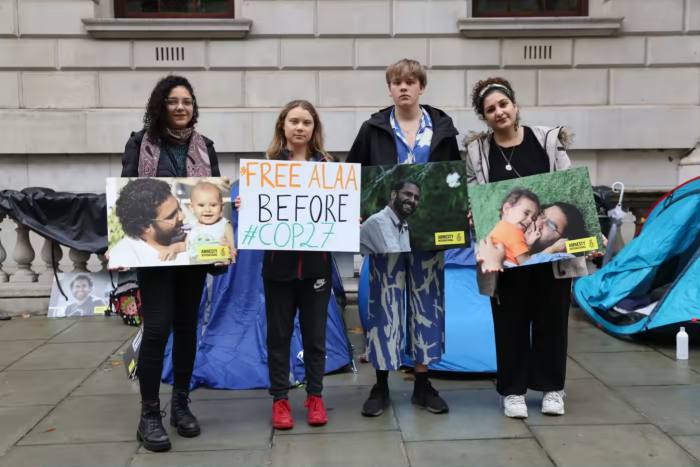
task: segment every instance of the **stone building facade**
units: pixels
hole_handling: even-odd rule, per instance
[[[131,131],[139,129],[147,96],[157,79],[169,72],[182,73],[192,80],[201,109],[199,129],[214,141],[221,158],[224,173],[236,173],[238,158],[262,153],[268,144],[278,109],[292,98],[307,98],[319,108],[325,126],[328,149],[341,155],[349,149],[359,125],[371,112],[390,103],[382,71],[387,64],[406,56],[419,60],[430,68],[424,101],[450,112],[462,134],[485,129],[469,106],[471,86],[477,79],[501,74],[514,83],[525,124],[566,125],[576,134],[570,154],[576,165],[588,165],[594,185],[623,181],[630,191],[661,191],[699,173],[700,154],[692,152],[700,137],[700,0],[587,0],[587,16],[536,18],[475,18],[471,0],[236,0],[234,19],[114,19],[114,0],[0,0],[0,190],[44,185],[58,190],[102,192],[105,177],[120,174],[120,154]]]

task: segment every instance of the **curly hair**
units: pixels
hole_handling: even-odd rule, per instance
[[[267,159],[278,159],[281,155],[282,151],[286,148],[287,142],[284,133],[284,122],[289,112],[293,109],[299,107],[309,112],[314,122],[314,127],[312,135],[308,145],[309,156],[318,154],[328,161],[333,161],[332,156],[324,149],[324,133],[322,124],[318,113],[313,105],[309,102],[305,100],[293,100],[286,104],[280,112],[277,119],[272,140],[266,152]]]
[[[171,188],[166,182],[153,178],[137,178],[129,181],[122,189],[116,202],[116,214],[126,235],[133,238],[139,238],[157,216],[158,208],[172,195]]]
[[[515,93],[511,84],[508,80],[500,77],[491,77],[477,82],[476,82],[472,89],[472,106],[480,118],[484,118],[484,113],[483,102],[488,95],[495,91],[498,91],[504,94],[516,105]]]
[[[169,95],[172,89],[179,86],[185,87],[193,98],[193,107],[192,118],[187,126],[192,127],[197,123],[198,117],[198,104],[192,87],[189,81],[185,77],[174,75],[168,75],[160,80],[156,85],[152,91],[148,101],[143,119],[144,127],[150,138],[156,141],[160,141],[166,134],[166,129],[168,125],[168,113],[166,99]]]

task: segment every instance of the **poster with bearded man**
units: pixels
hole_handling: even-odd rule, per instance
[[[236,253],[233,228],[230,222],[231,213],[230,184],[229,179],[218,177],[186,177],[182,178],[107,178],[106,195],[108,215],[108,248],[109,268],[114,269],[120,268],[228,263],[235,261]]]
[[[416,251],[434,251],[469,246],[469,233],[467,217],[468,195],[464,161],[417,164],[408,164],[388,166],[370,166],[362,168],[360,251],[362,255]]]

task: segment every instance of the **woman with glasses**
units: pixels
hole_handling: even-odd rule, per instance
[[[159,395],[159,389],[166,343],[171,330],[173,331],[173,352],[174,382],[171,401],[170,423],[182,437],[194,437],[200,434],[199,423],[189,408],[189,387],[196,351],[196,334],[198,310],[208,266],[172,266],[174,267],[137,268],[137,277],[141,293],[144,330],[138,361],[138,373],[141,397],[141,416],[137,431],[137,439],[142,442],[145,448],[152,451],[165,451],[170,449],[171,443],[162,423]],[[144,117],[144,129],[132,134],[126,145],[122,160],[122,177],[188,177],[220,176],[217,156],[212,142],[195,130],[198,114],[197,102],[192,87],[186,78],[178,76],[167,76],[157,83],[150,96]],[[161,219],[156,215],[151,216],[155,229],[164,229],[177,222],[180,216],[179,210],[175,219]],[[133,197],[145,196],[142,190],[135,190]]]
[[[552,415],[564,415],[564,389],[567,352],[567,326],[570,298],[571,278],[555,278],[555,269],[560,267],[560,263],[546,263],[502,270],[503,246],[495,247],[489,242],[479,246],[479,259],[484,260],[478,274],[480,291],[491,296],[496,343],[497,365],[497,390],[504,399],[504,414],[509,417],[524,418],[528,415],[525,394],[530,389],[543,392],[542,413]],[[563,128],[531,127],[519,125],[519,111],[513,88],[507,80],[500,78],[490,78],[476,83],[473,89],[472,103],[477,115],[489,126],[489,131],[469,138],[465,143],[467,147],[467,175],[469,184],[482,184],[567,169],[571,164],[563,146],[568,142],[568,134]],[[577,238],[575,231],[583,226],[583,219],[576,208],[564,202],[542,207],[540,216],[533,222],[533,232],[527,236],[530,252],[534,255],[568,238]]]

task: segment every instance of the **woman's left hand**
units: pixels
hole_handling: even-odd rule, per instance
[[[481,264],[481,269],[483,273],[502,272],[503,270],[503,264],[505,256],[504,248],[502,244],[495,245],[489,236],[478,244],[476,254],[477,263]]]

